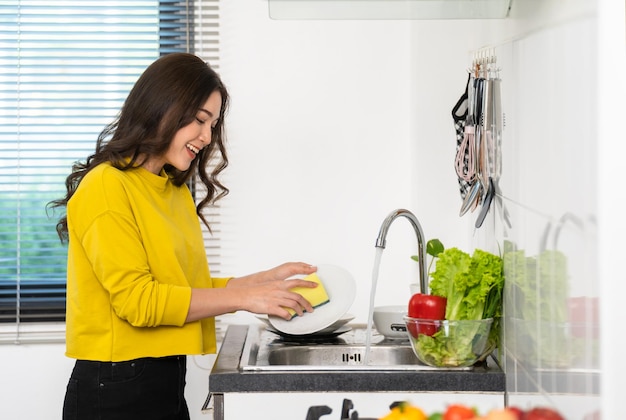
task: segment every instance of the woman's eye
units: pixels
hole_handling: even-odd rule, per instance
[[[196,117],[196,121],[200,124],[204,124],[205,122],[205,121],[201,119]]]

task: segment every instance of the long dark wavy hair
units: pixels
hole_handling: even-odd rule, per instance
[[[203,208],[228,194],[229,190],[218,179],[218,175],[229,165],[225,145],[224,119],[229,105],[228,93],[218,74],[205,62],[193,54],[173,53],[161,57],[149,66],[139,78],[130,92],[116,119],[105,127],[98,137],[94,153],[83,162],[76,162],[65,182],[67,194],[62,198],[48,203],[49,208],[65,208],[86,174],[99,164],[107,161],[120,170],[130,170],[141,165],[150,158],[164,155],[178,130],[194,121],[198,112],[213,91],[219,91],[222,98],[220,118],[216,121],[210,144],[202,149],[186,171],[180,171],[170,165],[165,165],[164,170],[175,185],[179,186],[193,180],[196,174],[206,188],[207,194],[197,202],[196,213],[210,231],[209,224],[201,212]],[[56,230],[62,242],[68,240],[67,217],[65,213],[57,223]],[[209,161],[213,169],[207,173]]]

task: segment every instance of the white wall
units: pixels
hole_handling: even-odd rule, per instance
[[[624,47],[626,6],[624,2],[609,0],[598,0],[598,7],[598,135],[598,214],[599,222],[598,270],[600,281],[600,294],[602,301],[600,316],[603,327],[601,336],[602,390],[602,417],[608,419],[621,417],[623,412],[623,393],[620,391],[626,388],[626,373],[623,367],[614,362],[621,356],[624,343],[623,335],[613,333],[620,329],[621,315],[624,306],[622,297],[626,294],[626,283],[624,279],[623,260],[624,250],[623,239],[626,235],[626,203],[614,195],[621,190],[618,174],[623,166],[621,158],[626,152],[621,123],[624,110],[623,100],[626,89],[624,75],[626,71],[626,52]]]
[[[352,311],[363,321],[367,314],[376,238],[383,219],[395,208],[407,208],[417,215],[428,239],[438,237],[451,246],[468,247],[472,232],[468,230],[468,221],[458,218],[459,199],[452,164],[454,157],[454,131],[449,111],[463,88],[471,40],[439,30],[434,37],[427,33],[414,35],[414,24],[408,21],[278,21],[267,18],[266,2],[253,2],[242,11],[235,3],[223,5],[224,19],[221,70],[233,98],[229,121],[231,164],[227,181],[232,193],[224,201],[226,220],[224,231],[227,249],[222,271],[240,274],[257,270],[292,259],[343,265],[357,278],[358,292]],[[408,284],[416,280],[417,266],[409,257],[417,252],[415,236],[407,222],[399,219],[391,228],[381,266],[376,304],[404,303],[409,293]],[[487,22],[488,28],[502,23]],[[468,23],[459,23],[464,28],[472,28]]]
[[[303,260],[316,264],[329,263],[343,266],[355,276],[359,285],[354,311],[365,317],[364,304],[368,301],[376,238],[381,223],[388,213],[398,207],[411,207],[412,163],[411,149],[410,26],[409,22],[277,21],[268,19],[266,2],[249,2],[244,9],[234,2],[223,4],[224,19],[221,70],[233,98],[229,122],[231,177],[227,181],[232,193],[225,202],[226,225],[224,235],[227,247],[224,271],[241,274],[266,268],[290,260]],[[401,238],[389,240],[403,252],[404,270],[397,270],[393,276],[384,274],[385,289],[406,293],[414,265],[408,257],[416,252],[415,239],[409,236],[412,241],[403,245]]]
[[[523,273],[519,266],[510,263],[507,274],[507,317],[505,321],[505,338],[507,345],[507,387],[510,403],[522,406],[539,404],[555,406],[570,419],[581,419],[599,410],[599,350],[598,326],[591,321],[591,311],[576,311],[585,322],[581,323],[582,338],[567,329],[573,320],[568,312],[568,298],[597,298],[599,290],[597,278],[597,114],[597,23],[594,7],[588,2],[579,8],[580,14],[563,20],[559,14],[552,14],[556,22],[515,38],[502,47],[511,55],[513,88],[511,104],[514,110],[510,123],[512,143],[508,146],[505,163],[509,169],[503,177],[503,189],[508,199],[514,225],[507,237],[523,252],[525,257],[538,261],[538,269]],[[565,269],[557,262],[545,264],[546,251],[560,251]],[[560,396],[576,393],[577,406]],[[513,278],[520,278],[529,286],[515,288]],[[542,239],[546,228],[551,228],[546,242]]]
[[[60,344],[36,344],[12,345],[8,344],[0,346],[0,369],[1,373],[0,388],[0,417],[4,419],[24,420],[37,418],[44,419],[60,419],[65,389],[73,363],[74,362],[64,356],[65,346]]]

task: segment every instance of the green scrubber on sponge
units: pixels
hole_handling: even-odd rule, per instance
[[[305,280],[314,282],[318,284],[318,286],[313,288],[305,287],[296,287],[289,290],[291,291],[300,294],[315,308],[323,305],[329,302],[330,299],[324,286],[321,280],[315,272],[303,278]],[[292,317],[297,316],[296,311],[290,308],[286,308]]]

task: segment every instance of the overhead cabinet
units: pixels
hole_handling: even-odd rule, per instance
[[[280,20],[426,20],[449,19],[498,19],[507,17],[513,0],[268,0],[270,18]]]

